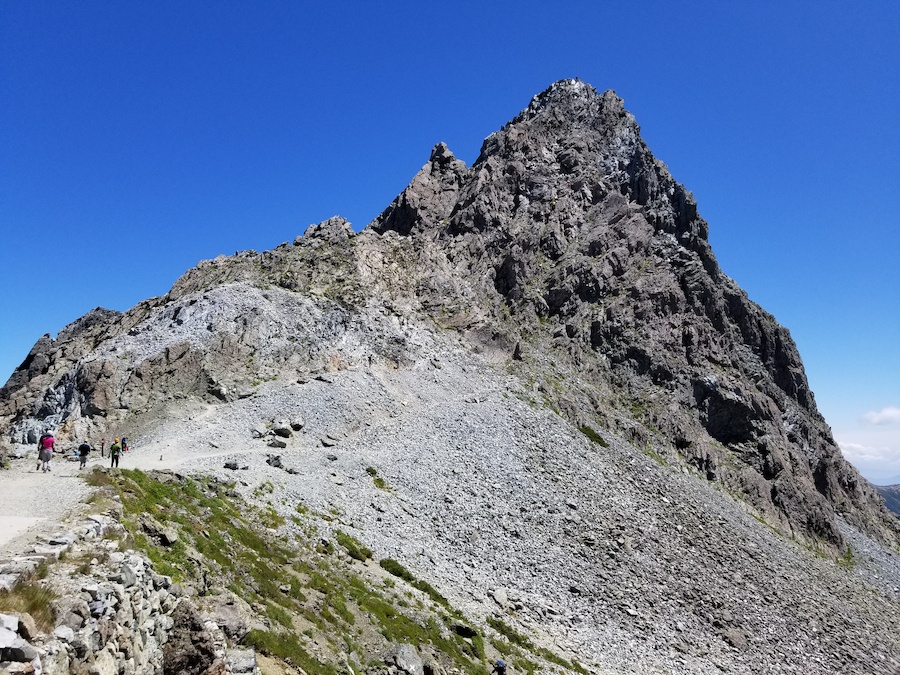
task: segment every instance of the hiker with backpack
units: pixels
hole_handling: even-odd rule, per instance
[[[507,666],[502,659],[498,659],[493,665],[493,668],[490,675],[505,675],[507,674]]]
[[[118,438],[116,438],[113,444],[110,448],[110,455],[111,461],[110,468],[118,468],[120,455],[122,451],[122,447]]]
[[[44,472],[51,472],[51,462],[54,449],[55,439],[49,431],[42,435],[38,443],[39,455],[38,454],[39,463],[38,467]]]
[[[79,462],[80,460],[79,470],[85,468],[86,464],[91,448],[86,439],[82,443],[78,449]]]

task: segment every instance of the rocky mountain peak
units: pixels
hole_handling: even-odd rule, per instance
[[[304,233],[303,237],[316,238],[331,242],[337,242],[344,241],[353,236],[354,234],[351,224],[344,218],[339,216],[335,216],[319,223],[310,225]]]
[[[611,89],[601,94],[592,86],[577,79],[565,79],[553,83],[544,91],[534,96],[526,109],[513,119],[512,124],[535,119],[557,126],[576,126],[580,125],[599,126],[609,128],[623,123],[633,127],[637,126],[633,116],[625,110],[624,103]],[[603,124],[597,124],[598,117],[605,117]]]
[[[789,528],[840,544],[841,538],[833,515],[836,508],[852,520],[878,501],[872,490],[843,459],[816,407],[792,336],[722,273],[708,242],[708,226],[691,195],[650,152],[633,117],[612,90],[600,94],[587,83],[564,79],[533,98],[528,107],[484,141],[480,156],[468,170],[459,160],[437,162],[438,152],[370,228],[381,235],[390,231],[436,247],[425,268],[449,270],[467,281],[465,290],[434,277],[418,280],[417,295],[431,295],[428,303],[456,308],[476,304],[489,324],[481,331],[517,348],[519,370],[530,370],[527,355],[550,347],[588,387],[548,397],[578,421],[594,424],[598,396],[638,413],[641,423],[661,434],[710,479],[731,481],[759,507],[793,523]],[[899,527],[876,506],[879,535],[895,541]],[[543,379],[547,373],[529,371],[529,377]]]
[[[487,140],[470,168],[439,143],[402,193],[360,234],[337,216],[268,251],[245,251],[201,262],[182,276],[165,296],[146,300],[124,313],[95,310],[58,333],[42,337],[0,392],[0,428],[5,440],[29,456],[41,432],[52,428],[63,448],[79,439],[127,435],[146,466],[178,456],[188,472],[212,473],[271,514],[259,524],[306,532],[323,562],[337,549],[321,537],[340,525],[381,558],[410,567],[404,578],[456,602],[523,666],[525,672],[545,672],[508,638],[546,658],[545,640],[558,640],[594,672],[810,672],[809,664],[833,664],[821,672],[894,672],[900,660],[897,642],[900,524],[873,489],[843,458],[819,412],[791,334],[719,270],[694,200],[649,150],[633,117],[611,90],[602,94],[576,79],[554,83]],[[310,596],[319,616],[329,596]],[[192,523],[182,534],[204,542]],[[533,644],[518,631],[542,634]],[[272,598],[255,598],[262,612]]]
[[[144,408],[171,395],[165,389],[226,400],[252,383],[303,363],[415,362],[396,326],[379,311],[447,330],[540,390],[543,402],[578,426],[600,427],[659,453],[742,496],[766,518],[795,537],[842,545],[837,514],[886,542],[900,542],[900,528],[865,481],[844,460],[816,406],[791,335],[720,271],[692,196],[650,152],[633,117],[613,91],[601,93],[579,80],[562,80],[532,99],[524,110],[485,140],[479,157],[470,168],[440,142],[403,192],[359,235],[339,216],[313,226],[290,245],[206,261],[184,275],[166,297],[143,303],[124,315],[100,314],[54,340],[42,340],[0,394],[0,414],[11,423],[11,436],[22,439],[36,431],[33,416],[101,425],[110,414],[125,415],[135,400]],[[290,305],[293,317],[329,317],[304,351],[286,337],[300,326],[250,304]],[[351,332],[367,325],[351,356],[340,352],[326,336]]]

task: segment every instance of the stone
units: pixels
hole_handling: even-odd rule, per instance
[[[76,539],[75,534],[67,533],[53,535],[49,538],[47,543],[52,546],[70,546]]]
[[[272,430],[275,435],[284,438],[290,438],[293,434],[291,426],[286,422],[282,422],[274,426]]]
[[[123,564],[120,567],[119,573],[110,578],[110,580],[121,584],[126,588],[133,587],[137,582],[137,577],[134,569],[132,569],[129,565]]]
[[[281,438],[274,438],[269,441],[268,446],[274,448],[282,449],[287,448],[287,443]]]
[[[408,675],[424,675],[424,663],[415,646],[404,643],[395,645],[392,649],[389,663],[393,663],[399,670],[399,671]]]
[[[30,662],[40,657],[38,651],[29,642],[17,636],[14,641],[8,646],[3,649],[3,659],[18,662]]]
[[[729,627],[722,631],[722,638],[729,644],[735,648],[741,650],[746,650],[748,643],[747,637],[741,629],[733,627]]]
[[[0,574],[0,591],[4,591],[8,592],[14,587],[20,578],[20,574]]]
[[[179,538],[177,531],[171,526],[162,524],[147,514],[142,514],[140,518],[140,522],[145,532],[165,546],[172,546]]]
[[[69,642],[70,643],[74,641],[75,635],[74,631],[69,626],[65,625],[59,625],[54,629],[53,634],[56,637],[65,642]]]
[[[119,669],[117,660],[108,649],[103,649],[94,656],[94,660],[89,669],[89,675],[119,675]]]
[[[255,674],[257,666],[257,661],[255,651],[248,649],[228,649],[226,652],[225,661],[230,673],[236,675],[240,675],[246,673]]]
[[[20,639],[15,630],[12,630],[6,627],[0,627],[0,649],[4,649],[12,646],[16,639]]]
[[[469,625],[456,620],[453,620],[449,626],[451,631],[464,638],[472,638],[478,635],[478,630]]]
[[[43,557],[48,560],[57,561],[62,553],[68,550],[68,545],[53,546],[42,546],[38,545],[33,547],[32,552],[37,555]]]
[[[304,428],[305,424],[304,420],[300,418],[296,418],[290,421],[290,426],[293,431],[300,431]]]
[[[36,622],[32,616],[28,612],[23,612],[18,615],[19,622],[18,627],[18,634],[26,640],[31,641],[37,637],[39,633]]]
[[[205,627],[195,607],[189,602],[181,601],[172,612],[173,626],[163,650],[164,672],[187,675],[205,673],[217,660],[215,644],[210,633]]]

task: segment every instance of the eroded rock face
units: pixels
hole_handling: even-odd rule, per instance
[[[535,384],[543,401],[576,424],[607,429],[657,453],[680,457],[705,477],[744,497],[758,512],[792,535],[842,545],[835,512],[887,543],[900,544],[900,529],[871,488],[844,460],[817,408],[791,335],[719,270],[694,199],[647,149],[636,122],[613,91],[600,94],[584,82],[557,81],[500,131],[488,137],[476,162],[468,168],[440,143],[410,184],[370,226],[357,235],[341,217],[310,227],[305,235],[265,253],[249,251],[204,262],[185,274],[165,297],[147,301],[123,314],[96,309],[52,338],[44,335],[0,393],[0,415],[13,442],[33,442],[47,424],[63,435],[96,432],[181,396],[230,402],[263,380],[379,363],[402,367],[410,361],[405,326],[412,323],[453,330],[474,350]]]
[[[170,615],[174,622],[168,641],[163,647],[163,675],[225,675],[225,663],[216,657],[214,641],[201,620],[195,608],[188,603],[180,603]]]

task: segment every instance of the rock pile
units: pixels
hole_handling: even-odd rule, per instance
[[[50,631],[41,630],[27,612],[0,613],[0,675],[63,675],[86,672],[96,675],[178,675],[259,675],[253,650],[228,650],[226,635],[214,619],[203,620],[194,605],[168,577],[157,574],[146,557],[133,551],[119,551],[119,537],[124,533],[115,518],[107,515],[91,515],[73,529],[32,546],[27,554],[0,561],[0,585],[11,595],[29,585],[48,589],[54,623]],[[35,571],[43,569],[40,581],[34,579]],[[147,523],[148,530],[154,530],[159,523]],[[167,530],[161,529],[158,536],[167,537]]]

